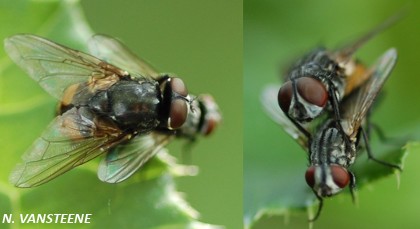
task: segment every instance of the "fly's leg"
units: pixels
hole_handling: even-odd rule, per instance
[[[302,133],[309,139],[311,138],[311,134],[301,125],[292,118],[291,118],[287,112],[285,112],[285,113],[288,118],[299,130]],[[294,90],[292,90],[294,95],[293,94],[293,98],[298,98],[297,93],[297,84],[295,83],[295,79],[291,79],[292,85],[292,86]]]
[[[366,117],[366,134],[369,139],[373,130],[379,138],[380,142],[385,143],[396,143],[398,142],[397,139],[388,137],[380,127],[376,124],[370,121],[370,110]]]
[[[192,158],[192,147],[193,147],[195,143],[195,139],[188,139],[188,142],[183,145],[181,153],[182,162],[185,164],[191,164]]]
[[[376,124],[371,121],[371,116],[372,110],[376,109],[376,106],[381,103],[385,97],[385,91],[382,91],[377,97],[375,102],[369,110],[366,116],[366,134],[369,139],[371,136],[372,130],[375,132],[379,139],[381,143],[387,143],[391,142],[397,143],[397,139],[387,137],[383,130]]]
[[[318,210],[317,211],[314,217],[315,218],[309,219],[309,222],[313,222],[315,221],[319,218],[321,211],[323,207],[323,198],[321,197],[314,191],[314,193],[316,196],[319,202]]]
[[[311,134],[301,125],[293,119],[287,114],[286,115],[293,124],[298,128],[301,133],[305,135],[306,138],[307,136],[307,139],[311,139]]]
[[[374,130],[379,139],[382,143],[386,143],[391,141],[394,140],[394,139],[387,137],[384,132],[377,124],[370,122],[368,122],[368,124],[366,132],[367,136],[370,137],[371,130]]]
[[[398,165],[394,164],[375,158],[371,151],[369,143],[367,134],[363,128],[361,126],[360,130],[361,134],[362,134],[368,156],[368,158],[372,160],[385,166],[386,166],[397,169],[400,171],[402,171],[402,168]]]
[[[329,93],[331,96],[331,103],[333,110],[335,118],[335,121],[338,128],[344,138],[344,139],[346,143],[346,150],[350,150],[351,148],[351,144],[350,140],[344,130],[340,122],[341,118],[339,110],[339,104],[338,99],[336,96],[335,89],[332,87],[329,88]],[[332,83],[329,84],[332,85]]]
[[[370,138],[371,136],[371,130],[373,129],[376,133],[378,136],[380,141],[382,142],[386,142],[387,138],[381,128],[372,122],[371,121],[370,116],[371,118],[371,111],[376,107],[375,105],[379,104],[382,100],[383,96],[383,91],[381,94],[376,97],[378,98],[376,102],[375,100],[374,106],[372,106],[368,111],[366,117],[366,132],[367,138]]]
[[[350,183],[349,187],[352,198],[353,203],[355,204],[357,203],[356,194],[355,196],[356,184],[356,180],[355,175],[351,172],[349,170],[350,179]]]

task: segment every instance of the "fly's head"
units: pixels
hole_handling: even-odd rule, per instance
[[[324,124],[315,136],[313,141],[311,142],[310,155],[310,166],[307,170],[305,176],[307,183],[319,197],[328,197],[337,194],[348,185],[352,177],[351,173],[347,169],[354,161],[356,151],[355,148],[355,144],[352,143],[350,147],[346,147],[345,135],[342,134],[340,130],[336,127],[336,123],[332,118]]]
[[[288,80],[280,89],[278,95],[278,103],[283,112],[292,118],[300,122],[308,122],[321,114],[327,104],[328,100],[328,92],[324,84],[319,80],[311,76],[305,76],[294,79]]]
[[[214,132],[215,128],[218,126],[222,119],[222,117],[218,106],[214,99],[211,95],[207,94],[203,94],[198,97],[199,102],[203,112],[201,119],[202,124],[200,130],[201,134],[205,136],[207,136]]]
[[[190,139],[194,139],[200,134],[204,136],[207,136],[214,132],[214,131],[221,121],[222,118],[217,104],[211,95],[207,94],[203,94],[196,97],[191,95],[192,99],[188,110],[188,114],[185,122],[179,129],[178,135],[179,134]]]
[[[319,197],[329,197],[338,193],[343,189],[349,184],[351,178],[351,174],[343,167],[339,165],[335,164],[324,164],[320,165],[311,165],[307,170],[305,174],[305,178],[307,183]]]

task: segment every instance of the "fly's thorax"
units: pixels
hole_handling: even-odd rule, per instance
[[[350,141],[351,145],[346,147],[346,137],[348,136],[343,136],[342,132],[337,128],[337,123],[333,120],[329,120],[322,126],[318,129],[317,133],[314,138],[310,144],[310,153],[311,151],[310,160],[310,164],[336,164],[342,166],[346,168],[350,166],[354,162],[356,153],[356,146],[354,141]]]
[[[332,61],[327,50],[325,47],[318,47],[310,51],[305,55],[302,57],[296,60],[287,71],[285,76],[283,80],[286,81],[296,77],[298,77],[302,74],[299,72],[303,67],[306,68],[311,65],[307,65],[309,64],[314,63],[319,63],[319,65],[325,65]]]
[[[88,105],[93,111],[99,115],[110,117],[122,128],[127,129],[131,129],[142,132],[151,130],[159,124],[158,107],[161,104],[159,88],[157,82],[145,80],[139,81],[130,79],[128,80],[121,80],[116,83],[106,90],[97,91],[89,100]]]
[[[335,93],[335,97],[339,100],[337,101],[340,102],[344,96],[348,78],[347,76],[346,69],[341,67],[338,63],[332,60],[331,61],[326,67],[323,74],[319,74],[318,77],[326,86],[328,90],[328,91],[332,91]]]

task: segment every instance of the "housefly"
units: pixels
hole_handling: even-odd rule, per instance
[[[360,86],[371,76],[367,70],[368,68],[360,62],[353,58],[354,53],[369,40],[397,21],[400,17],[399,14],[392,17],[355,41],[349,43],[336,50],[328,50],[322,47],[314,49],[295,62],[285,75],[284,79],[284,83],[278,91],[277,97],[280,108],[286,115],[305,135],[309,136],[309,134],[302,125],[311,121],[322,114],[326,109],[334,114],[333,118],[339,124],[338,120],[341,119],[339,104],[342,99]],[[345,135],[342,125],[338,127],[344,136]],[[350,146],[350,141],[346,138],[347,146]]]
[[[345,135],[340,131],[332,114],[320,123],[315,129],[313,136],[309,134],[309,137],[293,124],[279,109],[274,98],[277,93],[278,87],[274,86],[268,86],[263,92],[261,100],[267,113],[278,123],[308,152],[309,166],[305,174],[306,181],[320,202],[318,210],[313,220],[317,219],[320,214],[323,204],[323,198],[335,195],[348,186],[352,194],[355,187],[355,177],[348,167],[353,164],[360,149],[360,140],[364,141],[364,145],[368,154],[369,158],[384,165],[401,170],[399,166],[377,159],[372,155],[364,127],[368,113],[375,99],[396,63],[397,53],[395,49],[391,48],[380,57],[374,66],[367,70],[369,77],[358,89],[353,91],[340,105],[341,117],[340,124],[343,128]],[[346,137],[350,142],[350,147],[347,146]]]
[[[125,69],[129,69],[128,71],[142,75],[150,76],[160,82],[167,77],[166,73],[162,76],[157,70],[144,60],[140,58],[130,51],[126,46],[116,39],[105,35],[94,35],[89,43],[89,48],[91,53],[105,61]],[[190,95],[190,109],[184,124],[181,128],[176,131],[176,136],[194,141],[198,135],[202,135],[207,136],[214,132],[215,129],[221,120],[221,116],[218,105],[210,94],[201,94],[197,96]],[[166,131],[164,127],[157,130]]]
[[[92,51],[100,58],[71,49],[34,35],[24,34],[10,37],[5,40],[5,49],[13,61],[24,70],[51,95],[60,100],[57,117],[53,120],[42,134],[24,154],[22,164],[17,165],[10,175],[10,182],[19,187],[31,187],[40,185],[106,152],[108,156],[102,161],[98,170],[98,176],[103,181],[111,183],[121,182],[129,177],[157,153],[176,136],[184,137],[182,133],[192,128],[191,119],[196,119],[194,111],[200,111],[200,118],[204,121],[196,124],[196,137],[209,122],[213,129],[220,119],[217,105],[190,96],[184,83],[180,78],[158,73],[155,69],[129,51],[126,47],[116,40],[106,36],[95,36],[91,42]],[[210,103],[213,108],[206,110]]]
[[[98,176],[100,180],[109,183],[118,183],[128,178],[142,166],[146,162],[152,157],[160,152],[166,144],[175,138],[183,138],[193,143],[199,135],[206,136],[210,135],[214,130],[221,119],[221,116],[217,105],[214,101],[212,95],[204,94],[197,97],[193,100],[185,123],[176,131],[167,129],[157,129],[152,133],[145,135],[139,135],[130,141],[121,144],[109,150],[105,157],[100,162],[98,170]]]

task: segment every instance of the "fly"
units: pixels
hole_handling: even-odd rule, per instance
[[[341,119],[340,102],[353,91],[362,85],[371,75],[365,65],[353,58],[355,52],[368,41],[394,23],[400,18],[400,13],[389,19],[358,39],[336,50],[331,51],[322,47],[311,51],[297,61],[287,72],[284,78],[284,83],[279,90],[277,95],[278,103],[281,109],[300,131],[309,137],[309,132],[302,125],[311,121],[322,114],[326,111],[333,113],[333,118],[336,122],[341,134],[345,135],[344,130],[339,121]],[[349,139],[345,139],[347,148],[352,144]]]
[[[348,185],[353,196],[356,180],[352,172],[347,168],[354,163],[360,147],[360,140],[364,141],[369,158],[377,162],[390,167],[401,170],[399,166],[375,158],[371,151],[366,134],[363,127],[366,121],[366,117],[375,99],[396,63],[397,53],[395,49],[391,48],[383,54],[372,68],[368,70],[369,74],[368,80],[361,85],[358,89],[353,91],[340,105],[341,114],[340,125],[343,127],[344,133],[337,127],[335,117],[332,115],[324,120],[320,125],[315,128],[314,136],[309,135],[309,137],[293,124],[287,116],[280,112],[274,99],[277,92],[276,86],[269,86],[263,91],[262,98],[262,102],[268,114],[278,123],[308,152],[309,166],[305,174],[305,178],[307,183],[312,189],[320,203],[318,210],[315,216],[311,221],[315,220],[319,217],[323,204],[323,198],[332,196],[338,193]],[[347,146],[346,139],[350,140],[350,145]]]
[[[205,104],[201,107],[194,103],[184,83],[180,78],[158,73],[155,69],[136,56],[118,41],[110,37],[98,35],[91,40],[90,47],[95,56],[71,49],[40,37],[27,34],[11,36],[5,40],[5,49],[13,61],[30,75],[45,90],[60,101],[56,117],[23,156],[23,163],[18,165],[10,174],[10,182],[19,187],[31,187],[40,185],[102,154],[108,155],[99,166],[98,175],[101,180],[110,183],[121,182],[129,177],[155,155],[168,143],[178,135],[182,137],[182,133],[191,125],[191,117],[195,117],[194,111],[200,111],[204,123],[209,121],[217,124],[219,120],[206,119]],[[199,135],[201,130],[205,124],[197,124],[195,136]],[[217,106],[212,111],[218,114]]]

